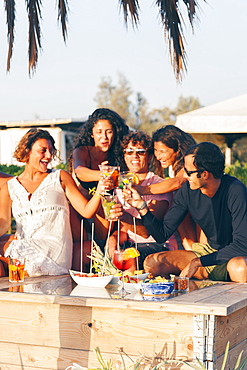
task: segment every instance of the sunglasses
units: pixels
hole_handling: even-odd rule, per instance
[[[133,155],[135,153],[139,155],[140,156],[144,156],[147,151],[146,149],[138,148],[137,149],[127,148],[128,149],[124,149],[124,154],[129,155]]]
[[[201,173],[205,171],[201,170],[196,170],[188,171],[184,166],[184,169],[188,177],[189,175],[189,177],[194,173]]]

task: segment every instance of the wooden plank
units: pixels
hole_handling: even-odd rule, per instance
[[[240,309],[247,305],[247,284],[227,283],[213,285],[209,288],[205,288],[201,290],[193,291],[192,294],[183,294],[174,298],[174,302],[183,304],[188,301],[194,307],[198,305],[198,304],[205,305],[209,308],[213,306],[221,307],[226,309],[225,316]],[[211,311],[208,312],[212,313]]]
[[[40,369],[45,370],[64,370],[75,362],[76,363],[84,367],[94,368],[99,367],[99,363],[94,352],[90,351],[86,351],[74,350],[63,348],[60,349],[52,347],[48,348],[37,346],[18,345],[6,343],[1,343],[0,354],[1,352],[0,366],[1,370],[36,370]],[[127,368],[129,366],[141,358],[145,366],[156,365],[164,360],[164,357],[160,357],[159,353],[155,358],[146,356],[144,353],[140,356],[130,356],[127,354],[122,353]],[[101,351],[102,355],[105,361],[111,359],[116,363],[121,364],[122,361],[118,351],[112,352],[105,352]],[[174,361],[168,365],[163,367],[163,369],[176,370],[174,369],[188,370],[192,368],[187,365],[176,361]]]
[[[217,357],[221,356],[225,351],[226,342],[230,341],[230,347],[234,347],[246,340],[247,336],[247,307],[242,308],[242,309],[237,311],[226,317],[220,317],[220,316],[216,318],[216,336],[215,349]]]
[[[230,349],[229,352],[225,369],[234,369],[237,359],[241,351],[243,351],[242,358],[241,356],[242,360],[240,363],[242,363],[245,358],[247,357],[247,339],[246,339],[240,343],[236,346]],[[217,358],[214,369],[220,369],[223,361],[224,355],[223,353],[219,358]],[[244,370],[246,370],[247,368],[247,363],[243,369]],[[225,346],[226,344],[228,342],[225,342]]]
[[[148,353],[152,350],[152,346],[155,341],[158,351],[163,351],[164,346],[169,355],[174,352],[174,345],[180,359],[187,360],[193,358],[193,326],[192,321],[194,317],[190,314],[178,314],[158,312],[153,316],[153,312],[130,310],[126,311],[117,309],[81,307],[76,306],[44,305],[37,303],[18,303],[2,302],[0,306],[0,325],[3,330],[0,331],[0,341],[14,343],[37,345],[48,347],[62,347],[87,350],[93,350],[97,345],[104,351],[121,347],[130,354],[144,351]]]
[[[218,315],[224,315],[246,305],[246,301],[241,295],[237,298],[240,302],[234,302],[229,304],[229,300],[223,301],[220,296],[224,290],[230,291],[236,285],[242,286],[246,284],[224,283],[218,284],[207,288],[193,291],[175,298],[159,302],[152,302],[132,300],[128,300],[128,297],[123,300],[108,299],[93,297],[93,298],[72,296],[68,295],[71,290],[72,281],[70,277],[58,277],[44,276],[46,277],[28,278],[24,284],[24,289],[30,288],[31,292],[33,286],[36,287],[52,284],[59,284],[59,279],[66,281],[63,285],[64,290],[60,288],[61,295],[58,288],[55,292],[47,290],[48,294],[37,294],[35,298],[35,302],[46,303],[56,303],[66,305],[96,307],[123,308],[143,310],[182,312],[191,313],[192,307],[195,314],[204,314],[208,313]],[[23,302],[33,302],[33,296],[27,293],[20,293],[0,291],[0,302],[7,300]],[[0,278],[5,282],[1,282],[2,286],[13,287],[5,278]],[[213,304],[211,303],[214,296]]]

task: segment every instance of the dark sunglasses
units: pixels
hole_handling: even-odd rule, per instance
[[[124,154],[129,155],[133,155],[135,153],[139,155],[140,156],[144,156],[147,151],[146,149],[138,148],[137,149],[127,148],[128,149],[124,149]]]
[[[184,166],[184,169],[188,177],[189,175],[189,177],[194,173],[201,173],[205,171],[201,170],[196,170],[188,171]]]

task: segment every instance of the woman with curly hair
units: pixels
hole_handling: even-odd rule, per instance
[[[113,257],[114,252],[117,248],[118,238],[121,245],[136,245],[140,253],[139,262],[140,269],[143,268],[142,264],[147,255],[160,251],[177,249],[177,244],[175,235],[163,245],[158,244],[147,231],[142,222],[141,217],[137,209],[127,204],[123,197],[121,189],[116,189],[116,194],[118,199],[118,203],[122,204],[123,210],[123,215],[120,220],[119,235],[116,229],[109,238],[109,255]],[[141,131],[134,131],[124,137],[122,144],[126,166],[129,171],[134,173],[138,177],[140,186],[145,186],[161,182],[162,178],[149,170],[149,165],[153,157],[152,140],[149,135]],[[156,195],[143,195],[142,199],[146,202],[147,206],[157,219],[162,219],[171,205],[173,197],[172,192]],[[136,270],[135,262],[130,270]]]
[[[98,108],[88,118],[87,122],[82,127],[78,138],[74,147],[72,156],[74,172],[82,188],[83,194],[88,197],[97,184],[100,177],[99,164],[106,163],[112,165],[123,166],[123,158],[121,144],[123,137],[130,131],[124,120],[115,112],[106,108]]]
[[[92,217],[100,205],[101,201],[99,194],[102,190],[102,181],[98,182],[97,193],[89,201],[82,195],[71,175],[67,171],[56,169],[49,169],[50,164],[57,154],[54,139],[48,131],[34,128],[28,131],[19,142],[13,156],[20,162],[25,164],[24,170],[20,175],[9,180],[2,186],[0,194],[0,235],[4,234],[10,227],[12,213],[16,223],[16,238],[0,246],[0,254],[6,256],[2,260],[8,263],[8,257],[17,259],[25,257],[25,267],[29,276],[44,275],[58,275],[67,273],[71,267],[73,246],[69,216],[69,209],[68,200],[75,209],[84,217]],[[74,264],[80,265],[80,258],[74,254]],[[83,250],[87,255],[89,251]]]
[[[130,131],[124,120],[116,112],[106,108],[98,108],[89,116],[87,121],[82,127],[75,144],[70,162],[70,166],[74,173],[79,183],[79,189],[86,198],[90,199],[95,190],[100,177],[99,165],[102,164],[114,165],[123,167],[123,157],[121,143],[122,139]],[[107,234],[107,225],[104,226],[105,222],[102,209],[99,209],[94,219],[96,225],[95,229],[98,242],[105,239]],[[80,232],[79,228],[80,222],[80,217],[71,207],[71,222],[74,241],[80,242]],[[84,224],[88,232],[90,232],[90,227],[86,219]],[[84,234],[85,239],[88,237]]]

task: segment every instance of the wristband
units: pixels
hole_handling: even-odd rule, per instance
[[[140,208],[138,208],[136,207],[137,210],[140,211],[144,209],[147,205],[145,201],[144,200]]]

